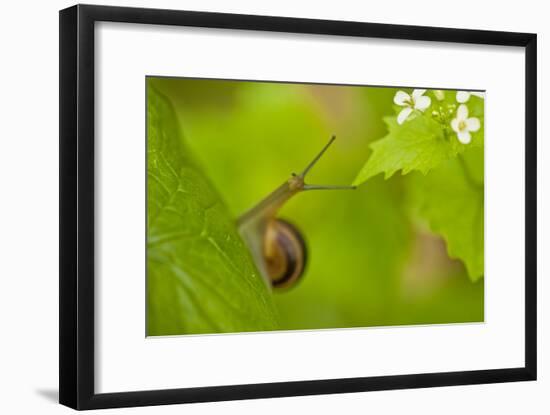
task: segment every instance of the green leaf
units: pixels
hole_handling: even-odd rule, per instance
[[[462,260],[465,265],[471,280],[476,281],[484,275],[484,198],[483,175],[483,148],[474,147],[457,158],[448,161],[425,176],[416,175],[411,177],[412,197],[413,203],[417,209],[420,216],[427,221],[432,231],[442,236],[446,242],[449,256]]]
[[[147,191],[147,335],[167,335],[271,330],[277,328],[276,314],[271,295],[254,264],[248,250],[238,234],[234,219],[192,155],[183,139],[175,113],[169,101],[149,85],[147,105],[148,114],[147,171],[148,182]]]
[[[354,185],[360,185],[370,178],[380,173],[384,173],[386,179],[392,176],[396,171],[401,170],[403,175],[415,170],[419,171],[425,174],[447,160],[452,158],[472,147],[483,147],[484,139],[484,99],[472,95],[467,103],[470,117],[477,117],[481,123],[481,128],[473,134],[471,143],[464,145],[457,140],[456,134],[450,127],[450,122],[455,116],[455,112],[459,104],[454,101],[454,93],[446,92],[444,102],[432,98],[432,107],[425,113],[414,112],[402,125],[398,125],[395,117],[388,117],[384,119],[388,127],[388,134],[381,139],[376,141],[370,146],[373,152],[353,182]],[[440,122],[436,121],[430,114],[433,110],[434,117],[439,118]],[[402,107],[396,107],[396,111],[400,111]]]
[[[442,162],[451,158],[465,148],[456,139],[445,134],[441,125],[429,117],[420,114],[414,118],[406,121],[402,125],[398,125],[395,117],[388,117],[384,119],[388,127],[389,131],[385,137],[371,144],[372,154],[355,179],[354,185],[361,184],[370,178],[380,173],[384,173],[386,179],[392,176],[396,171],[401,170],[404,175],[413,170],[418,170],[424,174],[436,167]]]

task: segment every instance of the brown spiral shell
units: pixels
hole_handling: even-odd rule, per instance
[[[265,260],[268,274],[273,288],[280,289],[285,289],[294,286],[300,279],[304,272],[307,262],[307,246],[299,230],[292,224],[284,220],[278,218],[271,221],[266,232],[266,239]]]

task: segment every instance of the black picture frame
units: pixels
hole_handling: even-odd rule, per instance
[[[535,380],[537,375],[536,316],[536,252],[537,236],[536,209],[537,39],[536,34],[412,26],[214,13],[84,5],[77,5],[60,11],[60,268],[59,285],[60,295],[59,318],[60,329],[59,368],[59,402],[74,409],[90,409],[307,395],[504,382]],[[525,367],[453,372],[286,382],[96,394],[94,390],[94,116],[94,24],[101,21],[232,29],[393,39],[513,46],[525,48],[525,297]]]

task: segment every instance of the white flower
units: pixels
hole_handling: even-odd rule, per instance
[[[431,103],[431,99],[429,97],[422,95],[427,91],[424,89],[414,89],[411,95],[410,95],[405,92],[400,90],[395,94],[394,99],[394,103],[400,106],[404,107],[398,115],[397,120],[398,124],[402,124],[409,116],[415,109],[421,111],[423,111],[429,107]]]
[[[460,103],[464,103],[468,101],[471,95],[477,96],[483,99],[484,99],[485,94],[481,92],[458,91],[456,95],[456,101]]]
[[[474,117],[468,117],[468,109],[466,105],[462,104],[457,109],[456,117],[451,122],[451,126],[453,130],[457,133],[457,138],[462,144],[466,144],[470,143],[471,139],[471,132],[475,132],[479,130],[480,126],[480,122],[478,118]]]

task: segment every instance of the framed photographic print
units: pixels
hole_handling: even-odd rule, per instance
[[[536,34],[195,12],[79,5],[60,11],[60,402],[75,409],[86,409],[532,380],[536,379]]]

